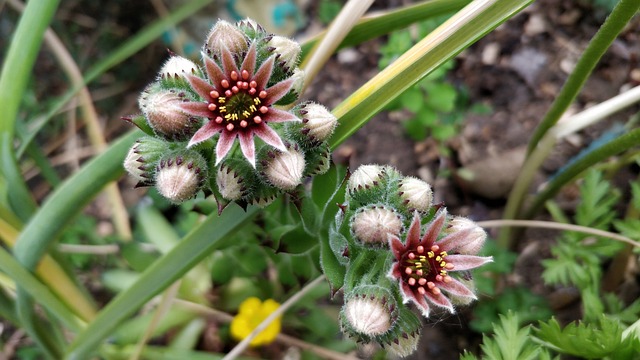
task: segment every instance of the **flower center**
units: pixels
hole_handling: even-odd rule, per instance
[[[209,110],[214,114],[212,117],[215,122],[219,124],[225,123],[225,129],[228,131],[238,130],[238,125],[241,129],[253,125],[260,125],[263,121],[262,116],[269,112],[269,108],[263,104],[268,94],[265,90],[258,90],[256,81],[250,80],[250,73],[246,70],[242,70],[241,74],[233,70],[230,74],[229,79],[222,79],[218,87],[221,91],[214,90],[209,93],[213,100],[208,105]]]
[[[447,263],[446,258],[448,254],[446,251],[440,251],[439,245],[433,245],[429,251],[420,245],[413,251],[409,251],[406,256],[403,263],[404,269],[403,279],[409,286],[413,288],[419,293],[424,295],[427,290],[438,296],[441,292],[438,286],[438,282],[451,282],[451,277],[446,273],[454,268],[453,264]]]

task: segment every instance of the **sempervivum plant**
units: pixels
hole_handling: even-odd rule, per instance
[[[337,123],[336,118],[322,105],[311,103],[292,105],[297,99],[304,80],[304,73],[297,67],[300,47],[295,41],[268,33],[251,19],[236,24],[220,21],[212,28],[203,46],[201,64],[173,55],[166,62],[155,81],[145,89],[139,100],[142,114],[126,118],[147,133],[131,150],[124,165],[127,171],[138,180],[140,186],[156,186],[161,194],[173,202],[178,203],[193,197],[201,190],[208,194],[214,194],[219,203],[234,201],[243,204],[268,205],[280,192],[294,190],[304,177],[324,173],[329,167],[329,150],[327,142]],[[176,159],[198,159],[177,165]],[[173,157],[162,162],[168,153]]]
[[[432,204],[432,191],[430,186],[421,180],[404,176],[391,166],[363,165],[352,174],[347,184],[346,203],[341,206],[330,234],[330,244],[334,254],[346,269],[343,284],[346,300],[340,317],[343,333],[360,342],[376,342],[401,358],[415,351],[419,338],[421,322],[407,305],[412,303],[425,318],[438,309],[454,313],[457,306],[466,305],[476,299],[470,270],[492,261],[492,257],[482,257],[477,255],[486,239],[485,231],[470,220],[458,217],[449,217],[444,206]]]

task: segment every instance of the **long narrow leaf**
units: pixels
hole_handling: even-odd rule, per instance
[[[215,213],[211,215],[198,227],[191,232],[176,246],[169,253],[158,260],[143,273],[136,283],[113,299],[99,314],[97,318],[81,333],[77,337],[68,350],[66,359],[87,359],[92,352],[96,351],[101,342],[114,331],[116,327],[129,317],[151,298],[166,288],[210,254],[214,250],[229,245],[235,241],[233,233],[243,227],[245,222],[257,213],[257,208],[251,208],[246,212],[236,206],[228,206],[219,218]]]
[[[54,103],[44,116],[38,118],[37,124],[32,127],[27,137],[23,138],[18,153],[19,155],[23,154],[28,144],[34,139],[36,135],[52,117],[60,111],[61,108],[73,98],[82,87],[94,80],[108,70],[117,65],[142,49],[153,41],[158,38],[168,29],[195,13],[207,4],[212,2],[212,0],[192,0],[164,17],[154,22],[126,41],[118,48],[112,51],[110,55],[100,60],[93,66],[87,70],[85,74],[84,83],[71,88]]]
[[[89,162],[70,178],[65,181],[45,202],[40,210],[25,227],[18,239],[14,252],[19,261],[28,269],[33,269],[64,228],[107,183],[116,179],[124,173],[122,162],[128,150],[135,140],[141,136],[141,132],[136,130],[127,134],[118,140],[106,151]]]
[[[2,121],[0,121],[0,133],[9,133],[9,139],[13,138],[18,111],[38,53],[43,39],[44,33],[55,13],[60,0],[42,0],[38,1],[29,1],[15,31],[0,74],[0,109],[2,109]]]
[[[340,124],[331,140],[331,145],[334,149],[364,124],[381,109],[407,89],[419,81],[440,65],[454,56],[527,6],[533,0],[476,0],[464,8],[422,40],[395,62],[368,82],[334,109],[333,113],[339,118]]]
[[[33,297],[37,298],[39,302],[58,318],[65,326],[74,331],[80,330],[84,325],[79,319],[71,315],[71,311],[54,295],[48,287],[44,285],[28,271],[23,268],[16,260],[15,258],[4,249],[0,247],[0,269],[13,279],[16,283],[21,285]]]
[[[424,20],[457,11],[470,2],[470,0],[431,0],[383,13],[374,14],[363,17],[353,28],[339,45],[338,49],[350,47],[406,27],[418,21]],[[320,39],[324,36],[325,32],[321,32],[312,38],[306,41],[302,46],[302,57],[304,58],[317,42]]]

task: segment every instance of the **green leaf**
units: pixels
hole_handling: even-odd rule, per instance
[[[454,110],[457,97],[457,90],[451,85],[444,82],[432,82],[424,86],[427,92],[426,101],[426,105],[439,112],[448,113]]]
[[[601,315],[596,323],[588,323],[582,322],[569,324],[563,329],[555,319],[540,323],[536,335],[542,340],[548,343],[561,353],[590,359],[603,358],[612,355],[620,346],[628,346],[632,340],[625,340],[623,345],[622,334],[623,330],[618,321],[607,318],[605,315]]]
[[[17,241],[14,251],[16,257],[27,269],[33,269],[64,228],[107,183],[118,178],[124,172],[122,161],[133,142],[142,134],[138,131],[132,131],[119,139],[107,150],[87,163],[82,169],[69,178],[48,197],[40,209],[22,231]]]
[[[530,334],[530,327],[519,328],[517,315],[510,311],[506,316],[500,315],[500,324],[495,325],[495,335],[491,338],[483,335],[483,343],[481,346],[486,359],[495,360],[510,360],[514,359],[523,360],[535,359],[538,355],[540,350],[531,340]]]
[[[53,17],[58,6],[60,0],[42,0],[38,1],[28,2],[14,33],[0,73],[0,107],[3,113],[3,121],[0,121],[0,134],[8,134],[9,140],[13,138],[19,108],[37,56],[43,39],[44,33]]]
[[[323,273],[324,273],[331,288],[332,295],[342,288],[345,279],[346,267],[340,263],[340,262],[336,257],[329,243],[331,236],[342,236],[332,224],[329,231],[329,238],[325,238],[321,239],[320,244],[321,253],[320,254],[320,261]]]
[[[211,215],[184,238],[170,252],[159,259],[141,275],[136,283],[111,301],[98,315],[95,319],[83,332],[79,333],[67,351],[66,359],[86,359],[112,331],[151,298],[169,286],[214,250],[233,244],[237,240],[232,234],[244,227],[246,222],[257,213],[257,208],[251,207],[245,212],[237,206],[229,205],[219,218],[217,215]]]
[[[424,95],[420,89],[414,87],[407,90],[402,94],[400,98],[400,102],[402,106],[410,111],[415,113],[419,111],[423,107],[425,100]]]

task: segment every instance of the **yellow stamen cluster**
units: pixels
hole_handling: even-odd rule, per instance
[[[219,89],[221,89],[222,93],[216,90],[211,91],[209,95],[214,100],[208,104],[208,109],[215,113],[214,121],[219,124],[227,122],[225,128],[229,131],[233,131],[237,125],[244,129],[252,123],[256,124],[260,124],[263,120],[260,115],[266,114],[269,110],[267,106],[262,105],[264,100],[268,94],[265,90],[258,91],[256,81],[249,81],[250,75],[248,71],[243,70],[240,74],[234,70],[230,74],[230,78],[235,84],[226,79],[221,80]]]
[[[406,261],[406,265],[404,271],[408,278],[406,283],[411,286],[417,286],[418,293],[423,294],[427,293],[425,287],[435,295],[440,294],[440,289],[437,287],[436,282],[449,282],[452,280],[447,272],[453,269],[454,265],[444,260],[448,255],[446,251],[440,251],[439,245],[433,245],[429,251],[425,251],[424,246],[420,245],[415,250],[408,253]]]

